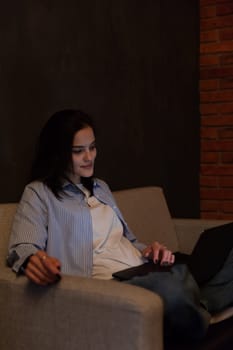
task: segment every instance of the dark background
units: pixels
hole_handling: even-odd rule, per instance
[[[0,202],[9,202],[18,200],[27,181],[35,144],[40,129],[52,113],[63,108],[80,108],[93,116],[97,125],[98,158],[96,165],[96,175],[107,181],[112,190],[151,185],[163,186],[172,215],[179,217],[199,217],[199,128],[198,73],[199,27],[198,1],[190,0],[145,0],[100,0],[96,1],[64,0],[48,1],[15,0],[2,4],[0,15],[0,99],[0,162],[1,166],[0,179],[1,187]]]

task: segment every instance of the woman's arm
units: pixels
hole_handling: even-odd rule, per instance
[[[34,282],[42,285],[56,281],[58,277],[55,275],[60,275],[60,262],[56,259],[48,256],[45,251],[46,250],[47,236],[48,214],[45,194],[43,190],[43,184],[39,183],[35,183],[33,184],[29,184],[25,189],[17,209],[13,222],[9,245],[9,253],[7,259],[8,265],[17,273],[24,272],[28,278]]]
[[[175,257],[173,253],[165,246],[156,241],[146,247],[147,246],[143,243],[139,242],[133,233],[128,226],[121,212],[109,187],[105,182],[101,181],[100,182],[109,199],[113,209],[116,213],[122,222],[124,227],[124,234],[129,241],[139,250],[141,251],[143,256],[146,258],[151,259],[156,263],[160,261],[161,266],[162,265],[171,265],[175,262]]]

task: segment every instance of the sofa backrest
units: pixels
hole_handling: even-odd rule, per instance
[[[9,238],[10,231],[13,218],[17,207],[17,203],[12,203],[8,204],[0,204],[0,262],[1,266],[5,263],[6,259],[7,250]]]
[[[164,244],[173,251],[179,250],[177,237],[173,223],[165,198],[162,188],[153,186],[149,187],[143,187],[117,191],[113,192],[114,196],[123,215],[129,226],[140,242],[150,243],[156,240]]]

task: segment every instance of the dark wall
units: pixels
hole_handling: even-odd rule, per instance
[[[175,2],[168,0],[129,1],[125,0],[80,1],[76,0],[38,1],[17,0],[2,4],[0,15],[0,43],[1,47],[0,66],[0,94],[1,98],[0,109],[1,126],[0,133],[0,160],[1,164],[0,181],[1,185],[0,198],[1,202],[18,200],[27,181],[36,138],[42,125],[55,110],[68,107],[76,107],[85,110],[95,118],[98,129],[98,160],[96,166],[96,175],[106,180],[113,190],[138,186],[155,185],[163,186],[173,216],[199,216],[199,119],[198,96],[198,0],[179,0]]]

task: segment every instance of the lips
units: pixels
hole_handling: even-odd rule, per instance
[[[86,165],[82,165],[81,168],[84,169],[91,169],[93,166],[92,162],[91,164]]]

